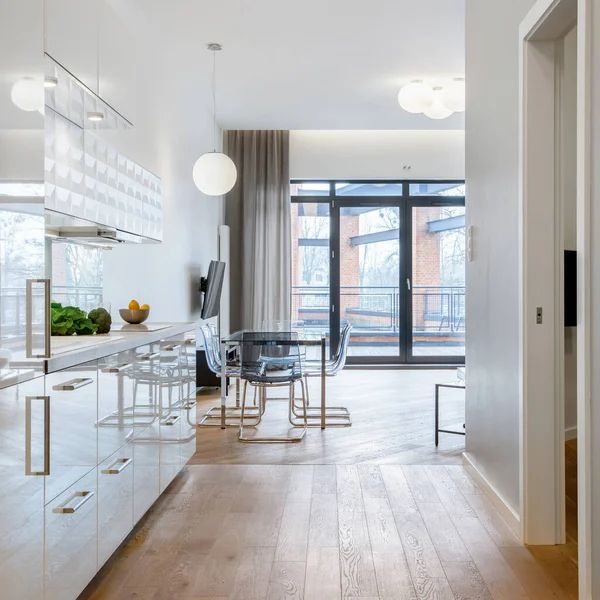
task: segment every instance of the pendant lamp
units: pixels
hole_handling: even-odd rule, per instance
[[[213,96],[213,151],[200,156],[194,164],[192,176],[195,184],[200,191],[209,196],[222,196],[231,190],[237,181],[237,168],[231,159],[223,153],[216,151],[216,141],[217,129],[216,118],[217,114],[216,105],[216,53],[222,50],[222,45],[211,42],[207,47],[213,54],[212,92]]]

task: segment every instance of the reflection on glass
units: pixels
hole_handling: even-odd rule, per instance
[[[410,195],[413,196],[465,196],[465,183],[438,182],[434,182],[432,183],[410,183]]]
[[[330,190],[330,184],[327,182],[304,182],[300,183],[291,183],[290,188],[291,196],[329,196]]]
[[[413,209],[413,227],[412,318],[413,322],[412,349],[414,356],[463,356],[465,352],[465,259],[466,247],[465,224],[465,207],[418,207]]]
[[[401,196],[403,193],[403,187],[402,183],[335,183],[335,192],[336,196],[360,197]]]
[[[341,252],[340,285],[341,289],[340,308],[342,325],[349,321],[353,326],[349,354],[356,356],[399,356],[400,321],[399,308],[399,209],[395,207],[342,207],[340,211],[340,244]]]
[[[330,276],[329,244],[330,230],[329,203],[291,203],[292,217],[292,319],[298,328],[302,328],[306,336],[318,338],[324,333],[329,338],[329,320],[330,298],[329,294]]]

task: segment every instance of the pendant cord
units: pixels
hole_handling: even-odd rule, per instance
[[[213,63],[212,84],[213,106],[213,151],[216,152],[216,141],[217,135],[216,131],[217,127],[217,120],[216,97],[216,51],[213,50]]]

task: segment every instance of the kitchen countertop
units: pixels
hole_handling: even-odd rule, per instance
[[[16,379],[6,376],[6,386],[0,377],[0,388],[47,373],[51,373],[72,367],[144,345],[154,343],[164,339],[196,330],[196,322],[183,322],[181,323],[152,323],[140,325],[138,330],[130,328],[116,330],[106,334],[95,336],[77,336],[52,338],[60,341],[53,350],[52,358],[36,359],[21,359],[16,355],[11,363],[11,371],[21,374]],[[116,326],[122,325],[115,322]]]

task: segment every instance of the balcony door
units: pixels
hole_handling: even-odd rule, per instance
[[[461,183],[357,182],[292,183],[292,238],[293,242],[292,291],[292,316],[298,326],[317,335],[326,334],[333,348],[337,348],[341,328],[348,322],[353,326],[347,362],[356,364],[459,363],[464,362],[465,293],[464,276],[465,244],[464,187]]]

